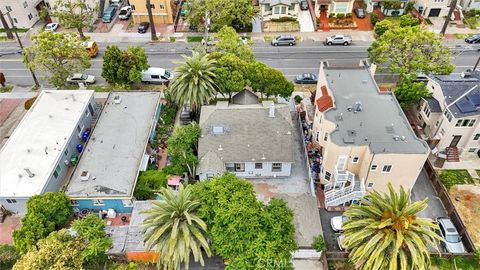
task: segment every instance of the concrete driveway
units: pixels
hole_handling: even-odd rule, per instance
[[[435,219],[437,217],[443,216],[447,216],[447,213],[442,203],[438,197],[438,195],[434,189],[424,169],[423,168],[415,184],[412,189],[411,196],[412,201],[417,201],[425,199],[423,198],[428,198],[428,208],[423,211],[419,213],[419,216],[427,218]]]
[[[300,24],[300,32],[314,32],[314,27],[312,19],[309,11],[307,10],[300,10],[298,16],[298,20]]]
[[[329,251],[341,251],[338,246],[337,242],[337,238],[340,234],[334,231],[331,227],[330,222],[331,218],[337,216],[341,216],[343,212],[329,211],[328,211],[324,209],[319,209],[320,219],[321,217],[322,230],[327,247],[328,252]]]

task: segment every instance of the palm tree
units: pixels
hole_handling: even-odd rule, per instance
[[[390,182],[388,186],[389,192],[383,195],[375,191],[369,193],[362,199],[361,204],[353,206],[344,213],[347,219],[343,226],[345,238],[344,243],[346,249],[350,251],[349,257],[357,269],[368,270],[387,269],[391,270],[406,269],[426,270],[430,268],[430,260],[428,246],[437,247],[438,241],[443,241],[434,231],[439,228],[431,219],[418,217],[417,214],[427,208],[427,199],[411,203],[410,192],[401,187],[399,195],[394,190]]]
[[[194,112],[198,112],[199,108],[204,104],[210,101],[216,95],[216,86],[214,82],[216,64],[215,60],[209,58],[208,54],[201,54],[194,51],[191,57],[183,56],[184,61],[179,63],[181,65],[175,69],[176,78],[173,81],[169,90],[172,100],[180,106],[187,104],[189,104]]]
[[[163,197],[163,201],[153,201],[154,207],[143,212],[148,215],[143,224],[144,240],[147,250],[154,250],[160,254],[157,264],[158,269],[162,268],[168,270],[173,270],[180,269],[182,262],[188,270],[190,253],[192,253],[195,261],[204,265],[202,250],[210,257],[211,253],[207,239],[207,224],[194,213],[201,203],[193,199],[192,190],[191,186],[184,187],[181,185],[177,195],[173,194],[171,190],[163,187],[160,192]]]

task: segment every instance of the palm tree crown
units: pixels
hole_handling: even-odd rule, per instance
[[[204,265],[202,250],[210,257],[211,253],[207,240],[206,232],[207,226],[205,222],[195,215],[195,210],[199,207],[200,203],[192,198],[191,185],[184,188],[180,185],[180,189],[177,195],[173,194],[170,189],[162,188],[161,193],[163,200],[153,202],[154,207],[144,212],[147,216],[143,223],[144,227],[144,239],[147,250],[154,250],[160,254],[157,264],[158,268],[163,267],[167,270],[174,269],[179,269],[181,264],[184,263],[186,269],[188,269],[190,252],[192,253],[195,261]]]
[[[216,64],[215,60],[209,58],[207,54],[203,55],[194,51],[191,57],[183,56],[184,61],[180,62],[180,66],[175,69],[176,78],[174,79],[169,91],[174,102],[181,106],[189,103],[191,106],[193,111],[197,111],[204,104],[211,100],[214,96],[216,92],[216,86],[214,82]]]
[[[437,248],[437,240],[442,240],[434,231],[439,228],[431,219],[418,217],[417,214],[427,208],[427,199],[414,202],[410,202],[410,191],[405,191],[402,186],[398,195],[389,182],[388,186],[389,192],[383,195],[375,191],[369,193],[362,199],[361,204],[353,206],[344,213],[347,219],[343,226],[345,236],[344,245],[350,252],[350,259],[355,265],[357,269],[367,270],[390,270],[405,269],[427,270],[430,266],[430,260],[428,246]]]

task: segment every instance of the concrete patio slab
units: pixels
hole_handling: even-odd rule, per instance
[[[14,230],[18,229],[20,227],[21,221],[21,217],[17,215],[13,215],[11,216],[7,216],[2,224],[1,222],[0,225],[0,244],[6,244],[10,245],[13,244],[12,234]]]

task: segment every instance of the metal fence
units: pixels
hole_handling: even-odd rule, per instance
[[[298,126],[300,130],[301,138],[302,142],[303,150],[306,160],[306,165],[308,173],[309,182],[312,196],[315,197],[316,197],[315,187],[314,183],[314,179],[312,175],[312,174],[308,157],[307,148],[306,141],[305,143],[305,139],[306,133],[305,135],[303,129],[302,125],[302,121],[299,113],[295,113],[298,122]]]

